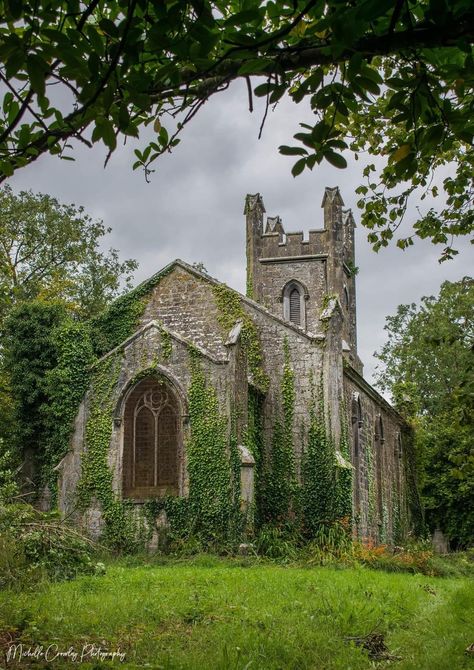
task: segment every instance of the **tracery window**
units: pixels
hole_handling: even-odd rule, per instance
[[[168,383],[158,378],[146,378],[139,382],[131,391],[126,401],[124,416],[123,487],[124,496],[139,499],[148,498],[167,493],[178,494],[179,464],[179,415],[177,398]]]

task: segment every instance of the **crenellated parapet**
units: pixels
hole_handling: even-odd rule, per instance
[[[310,230],[307,239],[302,231],[285,233],[283,230],[280,232],[267,232],[262,235],[261,256],[263,259],[270,258],[297,257],[303,256],[310,257],[317,255],[327,254],[327,231],[322,230]]]

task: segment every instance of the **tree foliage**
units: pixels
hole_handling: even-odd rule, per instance
[[[83,208],[72,205],[63,205],[51,196],[22,191],[16,196],[7,184],[0,192],[0,312],[5,316],[14,304],[39,297],[47,301],[62,300],[81,315],[90,316],[101,311],[119,291],[121,282],[128,283],[137,265],[132,259],[120,263],[117,250],[111,249],[105,254],[101,249],[102,238],[110,231],[99,221],[95,221],[84,212]]]
[[[56,367],[58,360],[58,352],[53,339],[53,332],[68,318],[63,305],[32,301],[20,305],[13,310],[6,321],[2,340],[3,354],[3,362],[10,381],[9,396],[11,400],[13,420],[7,433],[9,444],[20,463],[26,459],[28,466],[26,476],[37,474],[41,463],[46,460],[47,445],[49,432],[46,411],[49,399],[46,383],[47,373]]]
[[[1,0],[0,80],[3,84],[3,112],[0,118],[0,169],[4,178],[48,152],[70,160],[73,139],[90,146],[101,141],[113,153],[120,136],[138,137],[140,127],[152,123],[156,137],[142,150],[136,150],[135,168],[143,167],[147,175],[155,158],[175,147],[180,132],[208,99],[239,78],[246,83],[250,111],[254,95],[265,97],[267,109],[287,94],[297,103],[307,99],[316,117],[313,124],[305,124],[295,136],[297,145],[280,147],[281,153],[296,157],[294,176],[324,160],[339,168],[346,167],[345,151],[366,152],[382,159],[364,168],[368,183],[360,186],[363,225],[371,229],[370,238],[376,248],[389,242],[404,215],[409,194],[417,190],[421,197],[436,196],[438,187],[431,182],[435,171],[452,161],[452,173],[443,180],[444,203],[438,212],[428,207],[416,225],[414,234],[444,245],[443,258],[453,255],[452,238],[473,231],[472,196],[473,150],[473,63],[474,11],[470,0],[293,0],[160,2],[145,0],[95,0],[81,5],[77,0],[37,1]],[[402,248],[412,243],[412,235],[397,241]]]
[[[454,544],[466,545],[474,541],[474,280],[465,277],[460,282],[444,282],[438,297],[424,297],[419,305],[400,305],[396,315],[387,318],[388,341],[377,355],[384,367],[379,371],[378,383],[381,388],[391,392],[395,405],[417,425],[417,442],[422,478],[422,489],[428,524],[433,528],[438,525],[449,535]]]

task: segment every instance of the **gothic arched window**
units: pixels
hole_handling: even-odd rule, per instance
[[[167,383],[158,378],[150,377],[142,380],[134,387],[127,397],[124,414],[123,488],[124,497],[141,499],[153,497],[167,493],[178,494],[179,464],[179,407],[175,394]]]
[[[295,280],[292,280],[284,287],[282,295],[283,301],[283,315],[285,319],[299,326],[306,327],[305,312],[305,299],[308,297],[303,286]]]

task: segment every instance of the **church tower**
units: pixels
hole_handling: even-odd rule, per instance
[[[245,204],[247,260],[247,295],[276,315],[311,333],[321,333],[321,315],[331,297],[338,297],[343,317],[342,345],[344,354],[360,373],[362,366],[357,354],[355,264],[354,233],[355,223],[351,211],[345,209],[338,187],[332,188],[327,187],[323,196],[324,228],[310,230],[308,239],[304,239],[303,232],[285,232],[280,216],[264,218],[265,208],[261,194],[247,195]]]

